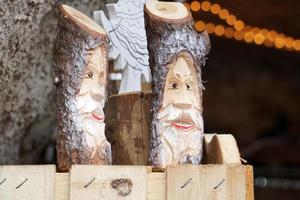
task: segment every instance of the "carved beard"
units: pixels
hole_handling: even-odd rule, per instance
[[[168,164],[185,164],[183,163],[199,164],[201,159],[202,147],[203,132],[204,128],[202,115],[199,111],[194,108],[186,109],[182,109],[176,108],[171,104],[158,113],[158,128],[161,138],[161,148],[160,157],[163,168]],[[182,128],[180,129],[175,127],[179,126]],[[178,124],[180,124],[176,126],[175,122]]]
[[[101,95],[92,94],[91,92],[87,92],[87,93],[80,95],[77,96],[77,107],[82,117],[83,129],[88,147],[93,149],[93,152],[91,158],[96,154],[98,148],[106,146],[110,144],[106,141],[105,132],[104,114],[103,109],[104,101]]]

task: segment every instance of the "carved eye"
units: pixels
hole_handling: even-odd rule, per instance
[[[93,72],[88,72],[86,75],[87,78],[93,78],[94,76]]]
[[[190,84],[186,84],[187,91],[188,89],[190,92],[191,88],[191,85]]]
[[[177,89],[178,87],[176,83],[172,84],[172,89]]]

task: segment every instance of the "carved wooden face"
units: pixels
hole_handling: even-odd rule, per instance
[[[170,64],[165,86],[162,106],[158,113],[159,126],[162,139],[162,144],[161,161],[163,164],[163,168],[166,164],[189,163],[197,164],[195,160],[196,160],[202,147],[202,142],[203,126],[201,94],[199,88],[192,58],[188,54],[183,54],[177,58],[174,62]]]
[[[104,121],[104,114],[103,110],[105,102],[106,82],[106,77],[107,79],[105,60],[102,53],[101,46],[92,51],[88,57],[88,60],[85,73],[83,74],[80,90],[76,97],[77,101],[77,108],[82,116],[83,120],[83,129],[85,133],[87,133],[86,139],[89,147],[93,147],[99,145],[105,139],[104,130],[105,126]]]
[[[200,96],[198,84],[196,75],[195,70],[193,66],[192,60],[187,57],[180,56],[176,61],[169,66],[170,68],[167,76],[165,89],[164,91],[163,108],[170,104],[172,104],[176,107],[183,109],[191,108],[193,107],[201,111]]]

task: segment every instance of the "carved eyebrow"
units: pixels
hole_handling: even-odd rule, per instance
[[[185,80],[193,76],[192,74],[187,74],[183,76],[179,73],[175,72],[175,77],[180,80]]]
[[[89,69],[93,69],[97,71],[98,73],[100,71],[99,67],[95,67],[97,66],[92,62],[89,62],[87,67],[87,71]]]

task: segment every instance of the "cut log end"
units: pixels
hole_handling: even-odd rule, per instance
[[[174,2],[162,2],[154,0],[148,0],[145,5],[146,9],[153,15],[158,17],[161,18],[172,20],[177,20],[186,18],[190,15],[187,9],[182,3]]]
[[[74,21],[77,25],[81,27],[81,28],[89,33],[94,33],[104,35],[106,35],[106,31],[99,25],[93,20],[87,16],[75,9],[67,5],[61,5],[60,9],[61,9],[65,16],[69,18]]]

